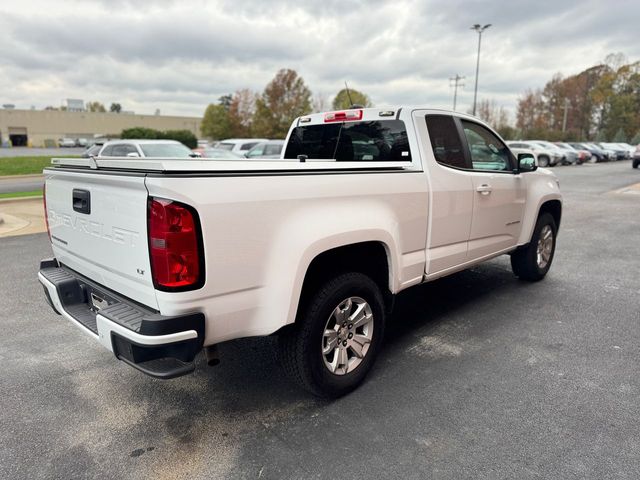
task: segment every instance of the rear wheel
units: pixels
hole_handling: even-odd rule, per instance
[[[281,357],[284,369],[295,382],[315,395],[327,397],[339,397],[353,390],[363,381],[376,359],[384,335],[385,317],[382,294],[376,283],[364,274],[354,272],[340,275],[325,283],[300,310],[300,314],[294,327],[280,336]]]
[[[555,251],[557,228],[555,221],[552,215],[548,213],[542,213],[538,219],[530,243],[526,246],[517,250],[511,254],[511,263],[514,274],[523,280],[532,281],[539,281],[546,275],[550,268],[552,263]]]
[[[634,159],[632,164],[632,168],[638,168],[638,167],[640,164],[640,159]]]

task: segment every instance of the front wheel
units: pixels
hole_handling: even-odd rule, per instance
[[[554,256],[556,243],[557,227],[553,216],[548,213],[544,213],[538,217],[531,240],[528,245],[517,250],[511,254],[511,264],[514,274],[522,280],[533,281],[538,281],[544,278],[550,268]]]
[[[335,398],[352,391],[363,381],[375,361],[384,335],[385,315],[382,293],[376,283],[364,274],[353,272],[340,275],[325,283],[301,308],[295,325],[280,336],[281,358],[286,372],[295,382],[315,395]]]
[[[632,164],[632,168],[637,169],[640,164],[640,159],[634,159]]]
[[[545,155],[542,155],[538,157],[538,162],[539,166],[544,168],[549,166],[550,161],[549,157]]]

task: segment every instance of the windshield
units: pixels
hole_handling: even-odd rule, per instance
[[[140,148],[141,148],[145,157],[172,158],[188,158],[194,153],[188,148],[182,144],[164,143],[159,143],[157,144],[140,144]]]
[[[283,158],[295,159],[300,155],[304,155],[309,159],[334,159],[338,161],[411,161],[411,154],[404,122],[399,120],[384,120],[380,121],[371,121],[336,123],[302,126],[293,129]]]

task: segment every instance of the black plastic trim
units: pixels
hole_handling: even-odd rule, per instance
[[[161,315],[156,311],[122,296],[90,280],[65,266],[55,267],[51,260],[41,262],[45,267],[40,271],[57,290],[60,301],[67,312],[80,323],[96,334],[95,317],[97,313],[90,302],[91,294],[94,293],[107,302],[109,306],[99,310],[100,315],[115,323],[141,335],[165,335],[194,329],[198,335],[197,341],[198,349],[202,347],[205,334],[205,319],[204,314],[199,312],[170,316]]]
[[[193,339],[161,345],[143,345],[126,338],[112,331],[111,338],[113,352],[118,359],[146,374],[156,378],[165,379],[175,378],[193,372],[195,368],[194,359],[202,347],[198,339]]]

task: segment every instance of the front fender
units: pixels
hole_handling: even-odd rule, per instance
[[[541,208],[543,204],[551,200],[559,200],[562,204],[562,195],[559,188],[557,177],[552,172],[540,167],[537,171],[530,174],[523,174],[527,176],[527,193],[521,233],[519,238],[518,245],[524,245],[529,243]]]

